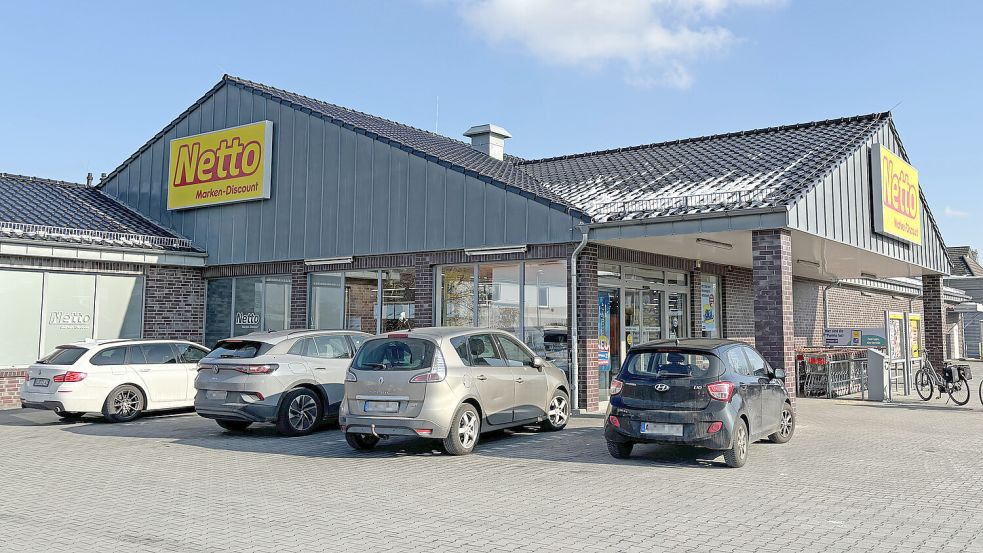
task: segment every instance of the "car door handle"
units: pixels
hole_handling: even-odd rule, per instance
[[[325,367],[315,367],[314,370],[327,370],[327,368]]]
[[[515,379],[515,382],[520,384],[524,382],[524,379],[520,377]]]
[[[483,380],[481,381],[487,380],[487,376],[483,374],[481,374],[477,376],[476,377],[477,380]]]
[[[149,368],[140,368],[142,369],[137,369],[141,372],[149,372],[152,370]]]

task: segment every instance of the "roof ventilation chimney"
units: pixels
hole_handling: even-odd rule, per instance
[[[502,160],[504,156],[504,146],[505,140],[513,137],[505,129],[499,126],[491,124],[484,124],[486,125],[474,126],[464,133],[464,136],[471,138],[471,144],[472,148],[498,160]]]
[[[93,180],[93,173],[89,172],[86,177],[86,185],[90,187],[92,186]]]

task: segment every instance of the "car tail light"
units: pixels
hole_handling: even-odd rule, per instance
[[[268,374],[278,370],[278,364],[263,364],[261,365],[240,365],[227,367],[233,370],[246,374]]]
[[[609,392],[610,395],[617,395],[621,393],[623,386],[623,382],[616,378],[611,380]]]
[[[348,370],[346,374],[345,382],[357,382],[357,376],[353,371],[349,370]]]
[[[408,338],[409,336],[408,334],[402,333],[392,333],[387,335],[387,337],[392,338]]]
[[[434,430],[430,429],[416,429],[415,432],[420,436],[431,436]]]
[[[620,428],[620,421],[616,416],[612,415],[610,415],[608,420],[612,425],[613,426],[617,428]]]
[[[711,434],[719,432],[722,428],[723,426],[722,422],[718,421],[710,424],[708,428],[707,432]]]
[[[83,380],[87,377],[87,373],[83,372],[70,371],[55,376],[51,379],[55,382],[79,382]]]
[[[707,385],[706,388],[710,396],[714,399],[725,402],[729,402],[733,396],[735,385],[733,382],[719,381]]]
[[[427,372],[418,374],[410,379],[410,383],[430,383],[443,381],[446,376],[446,365],[443,356],[440,351],[435,351],[431,369]]]

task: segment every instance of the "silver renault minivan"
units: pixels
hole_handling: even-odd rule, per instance
[[[383,334],[365,341],[353,359],[345,381],[345,396],[339,410],[339,423],[349,444],[356,450],[372,449],[382,438],[393,436],[415,436],[441,440],[445,451],[453,455],[469,454],[477,443],[481,433],[511,427],[535,424],[548,431],[562,430],[566,425],[570,414],[569,399],[570,387],[563,372],[536,355],[512,335],[504,331],[469,327],[439,327]]]
[[[213,419],[224,429],[241,432],[255,422],[273,422],[280,434],[291,436],[306,434],[314,430],[322,420],[335,417],[343,395],[343,386],[346,370],[357,348],[370,335],[352,331],[285,330],[268,332],[257,332],[218,342],[213,350],[199,362],[195,384],[196,392],[194,406],[200,416]]]

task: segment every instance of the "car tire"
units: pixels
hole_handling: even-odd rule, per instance
[[[252,422],[248,421],[232,420],[224,420],[220,419],[215,421],[220,427],[228,431],[235,432],[240,432],[245,430],[251,426]]]
[[[481,420],[476,408],[468,403],[464,403],[459,406],[454,415],[448,435],[443,440],[444,449],[448,454],[456,456],[470,454],[473,450],[479,439],[481,428]]]
[[[84,412],[71,412],[64,411],[60,412],[56,412],[57,416],[61,418],[61,419],[72,420],[80,418],[84,415]]]
[[[607,447],[608,451],[611,456],[617,459],[626,459],[630,457],[635,443],[629,442],[617,442],[607,441]]]
[[[348,444],[354,449],[358,451],[366,451],[371,450],[379,443],[380,439],[379,437],[368,434],[350,433],[346,433],[345,438]]]
[[[127,422],[134,420],[140,416],[145,408],[145,399],[140,389],[132,385],[122,385],[111,391],[104,403],[102,411],[103,416],[109,421],[114,423]]]
[[[769,436],[769,440],[774,443],[783,444],[789,442],[793,435],[795,428],[795,414],[793,408],[787,402],[783,407],[779,430]]]
[[[321,421],[323,414],[323,407],[320,399],[316,393],[306,388],[295,388],[285,394],[279,406],[276,424],[276,429],[281,435],[293,437],[311,433]]]
[[[557,389],[552,395],[546,411],[546,418],[540,424],[540,428],[545,431],[553,432],[562,430],[567,424],[570,414],[569,397],[564,391]]]
[[[739,419],[735,427],[732,448],[724,452],[724,460],[729,467],[736,468],[743,467],[747,459],[750,443],[749,431],[747,424],[743,419]]]

